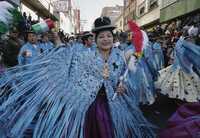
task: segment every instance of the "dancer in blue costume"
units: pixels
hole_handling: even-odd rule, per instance
[[[27,43],[22,46],[19,53],[18,57],[18,61],[19,65],[23,65],[30,64],[40,55],[40,50],[37,39],[36,33],[34,31],[30,30],[31,31],[27,31]]]
[[[120,51],[117,49],[112,48],[113,44],[113,35],[112,31],[115,27],[111,25],[111,21],[107,16],[95,19],[93,32],[95,33],[95,40],[97,44],[97,48],[88,55],[88,51],[76,52],[76,49],[70,48],[61,48],[51,56],[45,57],[33,63],[33,71],[28,70],[22,71],[19,67],[14,69],[10,69],[10,73],[14,73],[5,81],[1,82],[1,86],[4,86],[15,78],[19,79],[20,81],[17,85],[18,89],[12,93],[9,97],[0,107],[0,137],[4,137],[22,138],[27,129],[33,131],[32,137],[35,138],[117,138],[151,138],[155,137],[153,130],[153,126],[146,121],[138,107],[134,103],[133,99],[134,94],[128,95],[132,93],[129,81],[119,83],[119,77],[123,74],[126,67]],[[23,81],[23,78],[30,74],[33,76],[28,79],[30,80]],[[114,100],[113,95],[117,92],[117,96]],[[19,68],[19,72],[15,73],[18,69]]]
[[[174,51],[175,55],[174,59],[174,63],[170,66],[160,71],[160,77],[156,83],[158,88],[160,88],[162,94],[168,95],[171,99],[172,98],[183,100],[189,102],[179,107],[175,113],[169,118],[165,129],[160,133],[159,138],[166,138],[170,137],[177,138],[179,137],[184,138],[198,138],[200,133],[200,106],[200,73],[199,75],[200,68],[200,64],[199,60],[200,54],[200,47],[197,45],[181,37],[177,43]]]
[[[170,66],[160,71],[160,76],[157,82],[156,83],[156,87],[160,89],[162,94],[168,95],[171,98],[175,98],[183,100],[189,102],[196,102],[200,101],[200,85],[199,87],[200,81],[200,64],[199,60],[200,54],[200,47],[182,38],[180,38],[176,45],[175,50],[175,56],[173,65]]]
[[[54,44],[50,41],[49,42],[48,32],[46,32],[42,34],[42,41],[39,45],[38,47],[40,48],[41,53],[47,54],[54,48]]]
[[[145,43],[143,43],[143,55],[135,60],[135,65],[133,65],[134,61],[131,61],[131,64],[129,64],[129,76],[127,77],[131,77],[128,80],[135,83],[129,83],[131,84],[135,84],[132,87],[138,96],[139,98],[136,99],[138,104],[139,103],[146,104],[150,104],[154,103],[156,95],[156,91],[154,83],[157,79],[159,74],[158,71],[162,68],[164,63],[163,54],[160,46],[158,43],[154,43],[154,44],[149,41],[147,36],[145,32],[143,31],[142,30],[143,36],[145,39]],[[125,48],[124,53],[126,61],[128,61],[128,59],[130,59],[134,58],[135,50],[134,44],[132,45],[130,45]]]
[[[158,71],[164,68],[164,58],[162,50],[160,44],[157,42],[150,42],[149,40],[149,44],[146,47],[144,51],[144,56],[148,65],[148,66],[150,69],[154,81],[157,79],[159,74],[158,75]]]

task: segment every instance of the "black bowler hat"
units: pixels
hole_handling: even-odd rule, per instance
[[[116,27],[115,26],[111,24],[111,21],[109,17],[107,17],[103,16],[105,17],[100,17],[95,20],[94,25],[92,31],[94,33],[96,33],[100,31],[107,30],[111,30],[111,31],[115,29]]]

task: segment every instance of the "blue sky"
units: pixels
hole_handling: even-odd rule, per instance
[[[71,0],[75,2],[76,7],[80,9],[81,15],[80,15],[82,20],[87,20],[87,22],[84,26],[84,30],[91,30],[92,25],[95,19],[101,15],[102,8],[108,6],[123,5],[123,0]]]

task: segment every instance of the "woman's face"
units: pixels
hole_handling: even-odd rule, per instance
[[[113,44],[113,36],[111,32],[112,31],[103,31],[99,33],[97,37],[97,42],[96,42],[98,47],[102,50],[105,51],[110,50],[112,48]]]

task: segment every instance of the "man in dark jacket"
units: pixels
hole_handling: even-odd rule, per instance
[[[4,48],[3,52],[4,50],[4,64],[8,67],[12,67],[18,64],[17,56],[18,56],[21,46],[21,44],[18,38],[19,36],[19,32],[17,28],[16,27],[12,27],[10,31],[9,38],[5,44]]]

